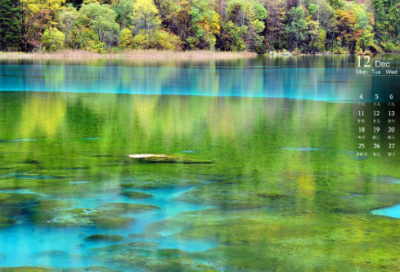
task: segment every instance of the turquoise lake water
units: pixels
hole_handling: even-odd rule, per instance
[[[71,92],[88,93],[124,93],[128,94],[169,95],[231,96],[250,97],[290,98],[320,100],[357,100],[360,94],[373,88],[383,94],[389,94],[393,85],[397,83],[397,77],[364,77],[356,76],[355,61],[355,56],[345,56],[305,57],[301,56],[292,58],[281,58],[271,57],[242,60],[201,62],[148,62],[132,63],[122,60],[117,61],[109,60],[104,60],[91,65],[91,61],[81,62],[71,62],[44,60],[39,61],[19,60],[3,63],[1,67],[0,88],[7,91]],[[392,67],[400,66],[400,61],[395,54],[391,63]]]
[[[355,56],[299,56],[295,57],[272,57],[219,61],[163,61],[89,60],[85,61],[37,60],[1,60],[0,65],[0,270],[6,267],[37,267],[37,272],[66,268],[78,268],[64,271],[311,271],[396,271],[399,266],[397,250],[400,240],[393,231],[400,226],[400,154],[389,146],[398,144],[398,138],[387,139],[399,132],[389,133],[386,112],[398,109],[400,81],[397,77],[363,77],[355,75]],[[357,156],[360,142],[358,128],[360,93],[364,98],[366,156]],[[128,154],[170,154],[174,163],[156,163],[131,159]],[[382,121],[379,132],[373,132],[373,113],[377,109],[373,102],[381,102]],[[382,156],[374,157],[374,143],[379,143]],[[90,241],[90,235],[103,234],[103,240]],[[400,55],[386,55],[393,58],[393,66],[400,63]],[[400,131],[398,119],[390,126]],[[388,152],[397,152],[396,156],[388,156]]]

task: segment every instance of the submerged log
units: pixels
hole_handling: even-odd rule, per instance
[[[166,158],[167,156],[163,154],[132,154],[134,155],[129,155],[129,157],[138,159],[151,158]]]
[[[172,163],[193,164],[209,164],[213,163],[213,161],[207,160],[199,160],[184,158],[182,158],[178,156],[173,156],[161,154],[132,154],[134,155],[129,155],[130,158],[136,159],[140,161],[152,163]]]

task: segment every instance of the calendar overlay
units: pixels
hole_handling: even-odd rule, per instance
[[[360,101],[358,104],[357,125],[357,129],[358,147],[357,156],[361,157],[374,156],[374,157],[387,156],[392,157],[396,156],[396,121],[396,102],[394,102],[394,94],[389,94],[389,102],[380,102],[366,103],[362,101],[364,98],[364,94],[359,95]],[[380,96],[379,94],[374,94],[375,99],[378,100]]]

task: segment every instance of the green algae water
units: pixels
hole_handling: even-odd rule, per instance
[[[400,171],[399,118],[385,113],[393,110],[399,115],[400,77],[361,77],[356,74],[354,56],[333,56],[317,57],[301,56],[194,62],[186,61],[157,61],[139,62],[120,60],[63,61],[59,60],[2,60],[0,67],[0,271],[313,271],[400,271],[399,235]],[[165,154],[181,159],[173,163],[156,163],[128,158],[129,154]],[[388,55],[393,67],[400,66],[400,55]],[[374,111],[382,112],[379,125],[374,120]],[[360,132],[360,127],[367,128],[364,134]],[[359,143],[366,144],[361,152]]]

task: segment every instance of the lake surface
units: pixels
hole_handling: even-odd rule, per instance
[[[373,111],[399,111],[400,77],[356,76],[354,56],[293,57],[266,57],[221,61],[159,61],[137,62],[122,60],[63,61],[59,60],[1,60],[0,69],[0,267],[38,267],[36,271],[317,271],[400,271],[399,236],[400,218],[400,153],[388,146],[398,144],[400,119],[390,125],[398,132],[388,133],[387,115],[381,117],[380,132],[374,133]],[[154,163],[131,159],[127,155],[148,153],[177,156],[177,163]],[[359,110],[365,111],[366,140],[359,140]],[[367,156],[358,156],[360,142],[366,143]],[[393,58],[392,67],[400,66],[400,55],[385,55]],[[380,157],[374,156],[374,143],[380,143]]]

